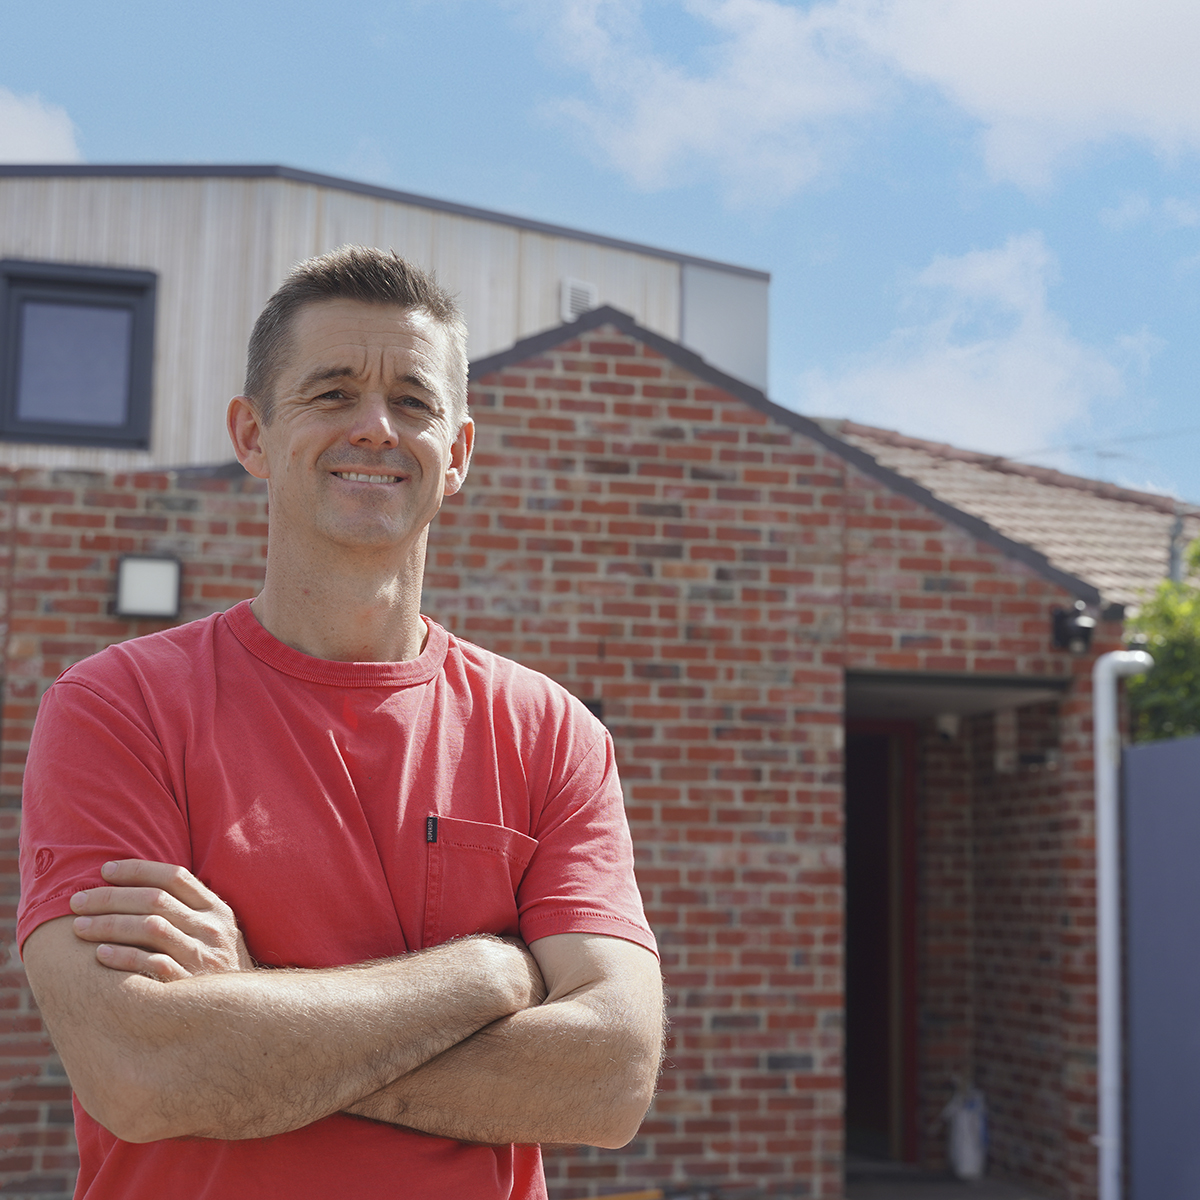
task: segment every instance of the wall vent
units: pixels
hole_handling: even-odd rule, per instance
[[[564,278],[561,284],[560,295],[560,316],[564,323],[573,321],[584,313],[597,307],[599,302],[599,293],[597,285],[589,282],[568,278]]]

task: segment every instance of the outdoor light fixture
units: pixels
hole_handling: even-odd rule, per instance
[[[115,616],[128,618],[173,620],[179,617],[182,563],[176,558],[163,556],[126,555],[119,559],[117,573]]]
[[[934,723],[936,732],[942,741],[951,741],[958,737],[961,726],[961,715],[954,712],[943,712],[935,715]]]
[[[1083,654],[1088,651],[1096,622],[1095,618],[1087,614],[1085,602],[1079,599],[1071,610],[1057,609],[1052,610],[1052,635],[1053,643],[1056,647],[1068,650],[1073,654]]]

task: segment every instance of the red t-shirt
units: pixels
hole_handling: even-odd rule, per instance
[[[348,664],[316,659],[285,646],[262,629],[245,602],[224,614],[109,648],[67,670],[42,700],[25,776],[18,943],[44,922],[70,913],[69,896],[102,883],[98,868],[110,858],[139,858],[183,864],[234,908],[254,959],[269,965],[320,968],[392,956],[474,932],[520,935],[526,942],[567,931],[614,935],[654,950],[633,877],[631,848],[610,737],[582,705],[545,677],[452,636],[431,621],[425,650],[414,661]],[[337,1114],[289,1134],[250,1140],[176,1139],[135,1146],[114,1137],[75,1105],[82,1167],[76,1197],[122,1200],[356,1197],[534,1199],[546,1195],[536,1146],[480,1147]]]

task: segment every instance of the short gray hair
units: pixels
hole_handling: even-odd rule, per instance
[[[299,311],[309,305],[331,300],[348,299],[370,304],[387,305],[425,313],[447,331],[449,346],[449,388],[454,420],[459,424],[467,418],[467,382],[466,325],[456,299],[438,284],[433,274],[405,261],[394,252],[358,245],[345,245],[335,250],[297,263],[267,303],[256,322],[249,341],[244,393],[253,403],[263,424],[269,423],[273,413],[275,385],[291,346],[293,324]]]

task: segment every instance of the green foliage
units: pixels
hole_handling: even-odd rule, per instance
[[[1200,588],[1191,583],[1164,581],[1128,624],[1137,641],[1144,644],[1155,660],[1155,667],[1145,675],[1130,678],[1127,683],[1131,714],[1131,736],[1136,743],[1200,735]],[[1196,541],[1188,549],[1189,578],[1200,572],[1200,541]]]

